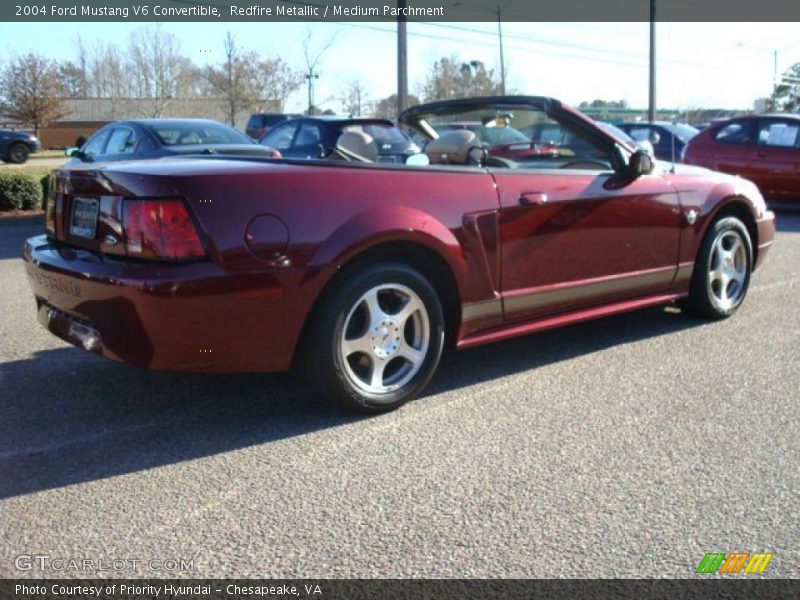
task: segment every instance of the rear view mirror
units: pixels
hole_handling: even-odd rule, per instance
[[[629,160],[628,167],[629,172],[633,177],[637,177],[651,173],[654,167],[654,163],[652,157],[642,150],[638,150],[632,154]]]

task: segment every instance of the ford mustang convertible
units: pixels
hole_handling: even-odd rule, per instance
[[[300,367],[319,390],[346,408],[374,412],[395,408],[421,392],[434,373],[446,345],[460,349],[606,315],[674,302],[692,314],[713,319],[729,317],[743,304],[753,271],[761,265],[774,237],[775,223],[756,186],[746,180],[696,167],[660,164],[557,100],[539,97],[495,97],[441,102],[414,107],[401,115],[402,126],[415,129],[428,139],[424,155],[410,157],[405,164],[373,162],[376,141],[365,132],[344,132],[326,159],[308,160],[207,156],[71,166],[52,174],[44,234],[27,240],[23,254],[41,324],[57,336],[88,351],[127,364],[156,370],[210,372],[277,371]],[[491,155],[473,131],[448,127],[454,122],[476,122],[522,131],[546,131],[547,152],[530,152],[516,159]]]

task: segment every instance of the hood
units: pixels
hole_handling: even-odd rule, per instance
[[[715,172],[704,167],[679,163],[674,163],[674,168],[675,174],[686,175],[707,175]],[[671,173],[673,169],[673,163],[669,161],[659,160],[655,161],[657,167],[667,173]]]

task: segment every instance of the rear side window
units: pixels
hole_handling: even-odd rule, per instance
[[[132,153],[135,145],[134,132],[130,128],[124,127],[115,128],[112,132],[105,151],[106,154],[125,154]]]
[[[715,133],[714,140],[719,142],[731,144],[744,145],[755,143],[755,136],[753,131],[752,122],[748,121],[731,122],[724,126]]]
[[[760,145],[788,148],[800,147],[800,123],[791,123],[783,121],[764,120],[760,124],[758,136],[758,141]]]

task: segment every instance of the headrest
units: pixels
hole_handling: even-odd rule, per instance
[[[429,142],[425,148],[425,152],[428,156],[432,164],[455,164],[462,165],[479,163],[482,152],[478,156],[476,161],[476,153],[471,151],[478,149],[482,151],[482,146],[473,131],[463,129],[446,132],[436,139]]]
[[[375,162],[378,157],[378,147],[373,138],[369,135],[362,131],[350,130],[341,134],[337,140],[336,147],[350,157],[367,162]]]

